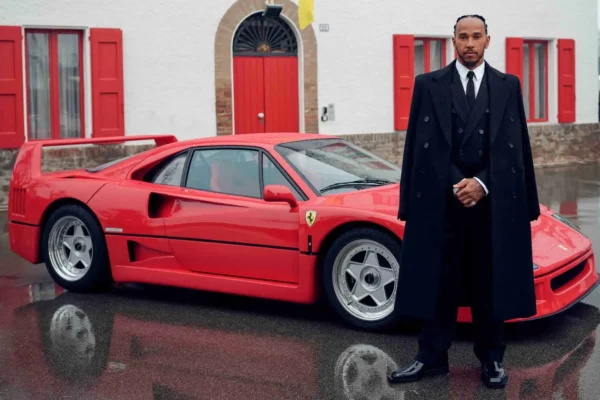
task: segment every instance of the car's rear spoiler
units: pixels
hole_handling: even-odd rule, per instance
[[[11,181],[24,183],[32,178],[40,177],[42,171],[42,147],[58,147],[78,145],[91,145],[114,144],[135,141],[154,141],[157,147],[176,142],[179,140],[173,135],[157,134],[155,135],[117,136],[109,137],[50,140],[39,140],[29,141],[23,144],[20,148],[14,167]]]

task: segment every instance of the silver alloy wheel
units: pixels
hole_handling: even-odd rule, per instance
[[[381,244],[372,240],[360,239],[347,244],[339,253],[336,258],[332,269],[334,289],[338,300],[344,309],[357,318],[364,321],[377,321],[393,313],[398,282],[399,270],[399,264],[391,251]]]
[[[81,279],[88,271],[92,262],[93,252],[93,247],[89,229],[81,220],[73,216],[66,216],[59,219],[53,226],[50,232],[48,242],[48,249],[50,261],[55,272],[62,278],[68,281],[76,281]]]

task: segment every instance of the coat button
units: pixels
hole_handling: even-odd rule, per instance
[[[483,155],[483,151],[482,150],[478,150],[480,151],[478,152],[481,157]]]
[[[479,132],[479,134],[483,135],[484,134],[484,130],[482,129],[480,129]]]
[[[420,169],[420,173],[423,174],[425,173],[425,168],[421,167]]]
[[[512,142],[509,142],[509,147],[511,148],[515,147],[514,146]]]
[[[457,112],[455,108],[452,108],[452,113],[456,113]]]
[[[461,128],[459,128],[458,131],[459,134],[462,134],[463,133],[463,129]]]
[[[485,112],[489,114],[490,112],[489,108],[487,108]]]
[[[425,122],[428,122],[429,120],[429,116],[425,116],[424,119]]]
[[[429,147],[429,143],[427,141],[424,145],[424,148],[428,148]]]
[[[517,197],[515,192],[512,193],[513,198],[517,199],[515,198]]]
[[[514,119],[511,115],[509,118],[511,122],[514,122]]]
[[[459,155],[463,155],[464,153],[463,149],[460,149],[459,153],[461,154]]]
[[[516,173],[516,169],[513,167],[512,166],[511,170],[513,174]]]
[[[417,198],[421,198],[421,192],[417,192],[416,195]]]

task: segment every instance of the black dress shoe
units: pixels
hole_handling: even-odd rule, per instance
[[[401,383],[418,381],[419,380],[426,376],[436,376],[450,373],[448,364],[434,365],[426,365],[416,360],[414,363],[406,367],[393,372],[388,378],[391,383]]]
[[[482,374],[481,378],[483,383],[490,388],[504,388],[508,382],[508,376],[505,371],[501,363],[497,362],[487,362],[482,365]]]

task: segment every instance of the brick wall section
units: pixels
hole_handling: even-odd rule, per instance
[[[539,125],[530,127],[530,135],[534,160],[537,167],[596,162],[600,161],[600,123],[590,124],[558,125]],[[53,148],[45,149],[43,160],[43,171],[47,172],[87,167],[101,164],[124,156],[142,151],[152,146],[136,145],[109,145],[83,148]],[[404,132],[377,134],[356,134],[342,136],[350,141],[359,145],[393,163],[401,165],[404,148]],[[12,150],[0,150],[0,209],[6,207],[10,178],[17,152]]]
[[[394,164],[401,165],[405,142],[405,132],[392,132],[394,133],[372,134],[360,134],[344,135],[342,137],[359,146],[360,146]]]
[[[565,165],[576,163],[586,163],[600,161],[600,124],[596,123],[584,124],[562,125],[557,124],[537,125],[529,127],[530,138],[535,166],[541,166]],[[350,141],[397,165],[401,165],[403,155],[405,132],[395,132],[382,134],[356,134],[342,136]]]
[[[75,169],[86,168],[95,166],[147,150],[155,145],[107,145],[105,146],[92,146],[83,148],[53,149],[43,149],[42,170],[44,173]]]
[[[562,125],[555,124],[530,127],[530,138],[532,145],[532,151],[534,155],[534,163],[541,166],[562,165],[576,163],[587,163],[600,161],[600,124],[596,123],[584,124]]]
[[[265,6],[264,0],[237,0],[226,12],[222,18],[216,32],[215,41],[215,96],[217,135],[231,135],[233,131],[233,112],[231,43],[236,28],[249,14],[264,10]],[[303,115],[305,127],[304,131],[308,133],[318,133],[319,126],[317,80],[317,42],[313,27],[309,26],[302,30],[297,26],[298,16],[298,5],[289,0],[284,0],[276,2],[283,5],[282,14],[296,27],[296,31],[300,32],[303,66],[302,74],[304,81],[304,100]]]
[[[9,190],[9,186],[15,159],[18,152],[17,150],[0,149],[0,210],[6,207],[8,202],[7,195]]]

